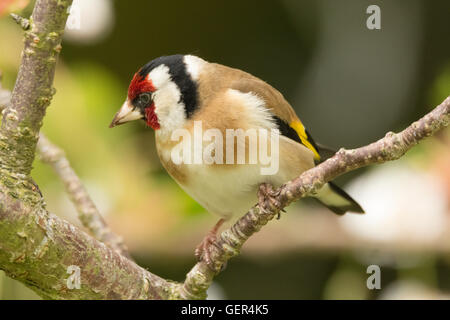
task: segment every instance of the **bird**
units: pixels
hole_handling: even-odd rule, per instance
[[[279,91],[266,82],[242,70],[207,61],[197,56],[177,54],[155,58],[140,68],[132,78],[125,101],[113,118],[110,128],[135,120],[143,119],[147,126],[155,131],[156,149],[162,165],[183,190],[208,211],[219,216],[219,220],[197,247],[195,253],[196,257],[211,266],[211,246],[217,245],[217,233],[223,223],[236,215],[242,215],[258,202],[264,207],[263,199],[270,196],[274,189],[295,178],[333,154],[329,149],[315,142],[289,103]],[[274,146],[272,155],[278,158],[278,167],[275,173],[262,175],[263,162],[259,161],[239,163],[224,160],[226,153],[238,145],[230,142],[210,139],[206,142],[202,140],[201,147],[208,143],[213,144],[211,157],[219,156],[218,161],[211,163],[186,161],[174,161],[173,151],[180,146],[180,139],[173,139],[185,133],[195,135],[196,124],[200,123],[203,130],[213,129],[216,135],[226,136],[227,130],[240,130],[247,132],[260,132],[264,130],[277,133],[278,151]],[[347,193],[332,182],[328,182],[313,197],[339,216],[347,212],[364,213],[362,207]],[[250,142],[244,135],[245,159],[250,158]],[[194,148],[190,145],[182,152],[187,154]],[[236,151],[232,151],[232,160],[236,160]],[[259,151],[266,145],[255,145]]]

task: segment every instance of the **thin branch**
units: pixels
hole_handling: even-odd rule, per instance
[[[138,266],[132,261],[126,258],[127,252],[119,237],[112,233],[106,225],[86,191],[60,149],[50,143],[41,132],[38,146],[42,157],[50,163],[61,177],[79,211],[83,224],[103,243],[98,241],[67,222],[47,212],[43,198],[30,203],[25,195],[35,194],[33,190],[16,188],[17,181],[13,176],[6,180],[3,176],[0,185],[0,257],[0,269],[4,270],[8,276],[24,283],[44,298],[57,299],[169,299],[177,284],[163,279]],[[11,93],[0,86],[0,111],[10,104]],[[76,288],[76,278],[72,278],[79,269],[80,288]]]
[[[215,267],[213,271],[204,261],[198,262],[187,275],[184,285],[180,288],[179,297],[185,299],[202,299],[206,297],[206,292],[214,277],[223,267],[229,259],[239,254],[241,248],[248,238],[258,231],[278,214],[278,212],[294,201],[307,196],[314,195],[324,184],[345,173],[372,164],[377,164],[398,159],[421,140],[448,126],[450,119],[450,96],[424,117],[417,121],[401,132],[397,134],[390,132],[383,138],[369,145],[357,149],[349,150],[341,149],[332,157],[315,167],[305,172],[295,179],[285,184],[278,189],[274,198],[274,203],[269,210],[264,210],[257,205],[253,207],[231,227],[221,233],[218,239],[218,247],[211,246],[212,253],[211,257]]]
[[[22,201],[22,195],[11,194],[10,189],[4,184],[0,184],[0,253],[0,269],[4,270],[6,275],[23,283],[45,298],[49,299],[171,299],[176,284],[156,276],[76,227],[45,210],[43,202],[32,204]]]
[[[72,2],[71,0],[37,0],[27,29],[24,33],[25,38],[20,67],[11,98],[11,103],[3,112],[3,117],[0,132],[0,146],[1,168],[5,174],[9,173],[28,180],[34,158],[35,150],[45,111],[50,102],[55,91],[52,85],[58,56],[61,49],[61,42],[68,14],[68,9]]]
[[[18,14],[12,13],[10,15],[16,23],[20,25],[22,28],[22,29],[26,31],[27,30],[30,28],[30,22],[28,19],[24,18]]]
[[[94,237],[126,257],[130,258],[128,250],[121,237],[112,232],[108,226],[77,175],[71,166],[64,153],[60,148],[53,144],[41,133],[37,147],[41,161],[50,165],[63,183],[68,194],[72,202],[75,206],[78,212],[78,216],[84,227],[88,229]]]
[[[71,0],[37,0],[25,34],[25,43],[19,72],[10,102],[2,112],[3,116],[0,131],[0,268],[9,276],[22,282],[45,298],[65,299],[170,299],[174,284],[152,274],[117,252],[66,222],[47,212],[44,201],[30,175],[40,129],[45,112],[55,91],[52,86],[57,58],[61,49],[61,41]],[[73,279],[75,286],[71,286],[68,281]],[[26,20],[18,18],[20,23]],[[76,285],[80,279],[80,288]]]
[[[63,183],[68,194],[78,213],[78,217],[85,228],[98,240],[104,243],[126,257],[131,258],[127,248],[120,236],[111,231],[79,178],[73,169],[65,156],[64,151],[59,148],[50,142],[45,135],[41,132],[38,140],[37,148],[41,161],[50,165]],[[0,113],[10,104],[11,92],[2,88],[1,79],[0,74]]]
[[[333,157],[282,186],[272,198],[270,209],[254,207],[230,228],[221,233],[217,248],[213,247],[212,256],[214,268],[210,269],[203,260],[197,263],[188,274],[184,284],[173,283],[150,273],[80,230],[46,211],[44,201],[37,191],[34,183],[29,175],[44,114],[54,92],[52,85],[57,55],[61,49],[60,42],[71,0],[37,0],[29,27],[25,33],[25,45],[18,77],[12,96],[11,103],[4,111],[0,135],[0,267],[11,277],[21,281],[44,297],[58,299],[140,299],[203,298],[214,277],[230,258],[238,254],[245,241],[275,216],[280,210],[299,198],[314,194],[327,182],[342,174],[366,165],[397,159],[422,139],[449,124],[450,98],[446,99],[440,106],[399,134],[389,133],[382,139],[370,145],[354,150],[341,150]],[[70,287],[68,280],[74,279],[69,270],[79,270],[80,289]],[[56,156],[51,161],[57,163],[62,160]]]

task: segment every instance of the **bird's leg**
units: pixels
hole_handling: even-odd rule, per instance
[[[216,224],[208,233],[197,247],[195,251],[195,255],[196,257],[199,261],[204,260],[208,266],[214,269],[212,265],[211,254],[211,246],[215,246],[218,247],[217,240],[217,233],[222,224],[225,222],[225,219],[220,219]]]
[[[259,185],[258,198],[258,205],[260,209],[261,209],[263,213],[267,213],[269,211],[274,208],[278,208],[280,207],[280,203],[277,198],[279,195],[279,191],[275,191],[271,185],[267,183],[263,183]],[[279,220],[280,216],[279,210],[278,213],[277,220],[278,218]]]

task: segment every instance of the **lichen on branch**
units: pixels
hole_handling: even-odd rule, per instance
[[[66,157],[63,150],[59,148],[48,140],[46,136],[41,132],[39,135],[39,140],[37,146],[37,150],[41,161],[50,165],[63,183],[70,199],[77,209],[79,219],[85,228],[98,240],[106,244],[110,247],[126,257],[131,259],[128,249],[124,243],[122,238],[116,234],[109,228],[83,184],[78,176],[70,165],[69,161]],[[0,73],[0,112],[4,110],[10,104],[11,96],[11,91],[2,88]]]
[[[382,139],[367,146],[352,150],[341,150],[332,157],[277,189],[268,208],[253,207],[231,227],[220,234],[217,247],[213,245],[211,258],[214,264],[212,268],[203,261],[198,262],[188,274],[184,283],[177,283],[161,278],[138,266],[133,261],[65,221],[51,214],[46,210],[44,201],[30,175],[42,121],[54,91],[52,86],[56,62],[61,46],[61,38],[71,0],[37,0],[30,20],[15,17],[25,31],[25,44],[21,65],[10,103],[4,111],[0,134],[0,267],[7,275],[24,283],[45,298],[58,299],[200,299],[206,297],[206,292],[213,279],[231,257],[238,255],[244,242],[277,215],[281,210],[292,202],[316,192],[327,182],[344,173],[368,165],[397,159],[422,139],[447,126],[450,118],[450,97],[427,115],[398,134],[389,133]],[[50,162],[67,177],[76,176],[60,153],[56,155],[41,150]],[[79,270],[80,287],[74,288],[68,285],[70,270]],[[93,204],[84,198],[82,210],[93,213]],[[85,191],[67,189],[75,195],[86,196]],[[52,146],[42,139],[44,149]],[[98,228],[98,219],[91,228]]]
[[[25,40],[21,63],[9,106],[3,112],[3,118],[0,130],[0,149],[1,169],[11,173],[28,175],[31,170],[40,129],[46,109],[50,102],[55,91],[52,85],[58,56],[61,49],[61,42],[68,14],[68,9],[72,2],[71,0],[37,0],[26,31],[24,31]]]

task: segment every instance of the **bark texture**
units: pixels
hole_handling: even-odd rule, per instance
[[[5,105],[0,132],[0,267],[7,275],[24,283],[45,298],[64,299],[166,299],[170,296],[173,284],[152,274],[82,231],[46,211],[44,200],[30,174],[43,117],[55,91],[52,85],[57,60],[61,47],[61,41],[71,0],[37,0],[30,20],[16,16],[15,19],[24,29],[25,40],[21,64],[10,102]],[[81,289],[69,289],[67,281],[73,269],[80,268]],[[0,97],[5,100],[4,92]]]
[[[79,211],[81,220],[94,237],[77,228],[47,211],[44,200],[30,175],[43,118],[54,92],[52,85],[57,58],[61,48],[61,39],[71,0],[37,0],[30,20],[17,16],[13,17],[25,31],[25,42],[19,74],[9,104],[9,96],[0,90],[0,104],[5,104],[0,132],[0,268],[9,276],[22,282],[45,298],[56,299],[203,299],[213,279],[229,259],[237,255],[245,241],[266,224],[285,207],[293,201],[315,193],[327,182],[346,172],[368,165],[397,159],[424,138],[447,126],[450,118],[450,97],[428,114],[398,134],[389,133],[382,139],[367,146],[352,150],[341,149],[336,155],[274,191],[270,197],[264,199],[265,206],[254,206],[230,228],[220,234],[217,247],[212,252],[213,267],[208,267],[204,261],[198,262],[187,275],[185,283],[177,283],[163,279],[140,267],[126,257],[127,251],[119,237],[111,232],[65,157],[64,153],[41,135],[39,150],[42,160],[50,164],[64,183],[68,192]],[[80,288],[70,285],[75,271],[79,271]]]

